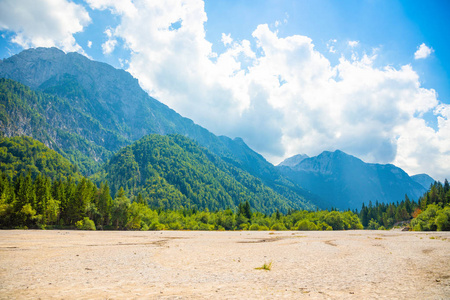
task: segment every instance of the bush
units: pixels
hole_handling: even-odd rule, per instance
[[[280,223],[275,223],[271,228],[271,230],[287,230],[287,229],[284,224]]]
[[[83,220],[80,220],[75,223],[77,229],[82,230],[96,230],[96,229],[94,221],[90,220],[88,217],[84,217]]]
[[[313,231],[318,230],[317,225],[312,222],[308,220],[304,219],[296,223],[295,228],[296,230],[303,231]]]
[[[439,211],[438,211],[436,216],[435,221],[434,221],[437,227],[437,231],[450,231],[450,207],[445,207],[445,208]]]
[[[439,208],[439,206],[434,204],[431,204],[427,206],[426,210],[419,214],[416,218],[411,221],[411,225],[414,231],[436,231],[437,229],[437,225],[435,221],[435,220],[440,212],[445,210]],[[445,217],[441,217],[438,219],[438,223],[444,225],[445,223]]]
[[[254,231],[258,231],[259,229],[259,225],[257,224],[252,224],[249,228],[249,230]]]
[[[262,226],[260,225],[258,229],[260,231],[268,231],[269,229],[267,226],[263,225]]]
[[[379,229],[380,225],[376,220],[372,219],[371,219],[369,223],[367,228],[372,230],[376,230]]]
[[[334,211],[330,212],[326,215],[324,220],[327,224],[331,226],[333,230],[340,230],[344,229],[344,223],[342,219],[341,215],[342,214],[337,211]]]

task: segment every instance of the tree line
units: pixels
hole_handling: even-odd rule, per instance
[[[361,223],[357,215],[353,212],[323,211],[301,211],[291,210],[286,214],[282,214],[278,210],[272,214],[266,214],[253,210],[248,201],[242,202],[234,209],[209,211],[208,209],[199,210],[195,207],[172,210],[157,208],[151,208],[141,194],[128,198],[123,188],[119,189],[114,198],[111,197],[108,182],[103,183],[98,187],[91,181],[84,177],[75,182],[71,177],[54,180],[47,176],[39,174],[33,179],[30,172],[26,175],[21,174],[13,179],[3,172],[0,176],[0,228],[69,228],[92,229],[131,230],[293,230],[330,230],[363,229]]]
[[[400,202],[387,204],[376,202],[374,206],[370,201],[367,207],[364,203],[361,210],[358,214],[361,220],[362,225],[367,229],[387,229],[391,228],[397,224],[408,224],[412,230],[423,231],[450,230],[450,184],[446,178],[443,184],[438,181],[431,185],[428,191],[417,201],[411,201],[406,194],[404,200]]]

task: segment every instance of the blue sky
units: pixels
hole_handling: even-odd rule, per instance
[[[0,58],[6,58],[29,47],[55,46],[67,52],[77,51],[91,58],[129,71],[152,96],[215,133],[242,138],[253,148],[275,164],[297,153],[316,155],[322,151],[340,149],[368,162],[393,163],[413,174],[426,172],[438,179],[449,177],[450,155],[450,98],[449,71],[450,1],[347,1],[235,1],[169,0],[165,1],[59,0],[1,0],[0,5]]]

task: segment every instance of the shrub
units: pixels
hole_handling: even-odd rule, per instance
[[[312,222],[308,220],[304,219],[296,223],[295,228],[296,230],[303,231],[313,231],[318,230],[318,227]]]
[[[77,229],[82,230],[96,230],[96,229],[94,221],[90,220],[88,217],[84,217],[83,220],[80,220],[75,223]]]
[[[258,231],[259,229],[259,225],[257,224],[252,224],[249,228],[249,230],[254,231]]]
[[[272,266],[272,262],[271,262],[268,264],[264,263],[262,267],[258,267],[254,269],[258,270],[263,270],[270,271]]]
[[[287,230],[287,229],[284,224],[280,223],[275,223],[271,228],[271,230]]]

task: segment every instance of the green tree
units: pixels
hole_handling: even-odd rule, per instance
[[[334,229],[332,230],[340,230],[344,229],[344,223],[340,213],[337,211],[330,211],[325,217],[324,221]]]
[[[131,201],[125,196],[125,192],[123,188],[121,187],[118,192],[113,202],[113,204],[111,212],[111,220],[116,229],[121,229],[125,228],[125,227],[128,222],[128,209],[131,205]]]

